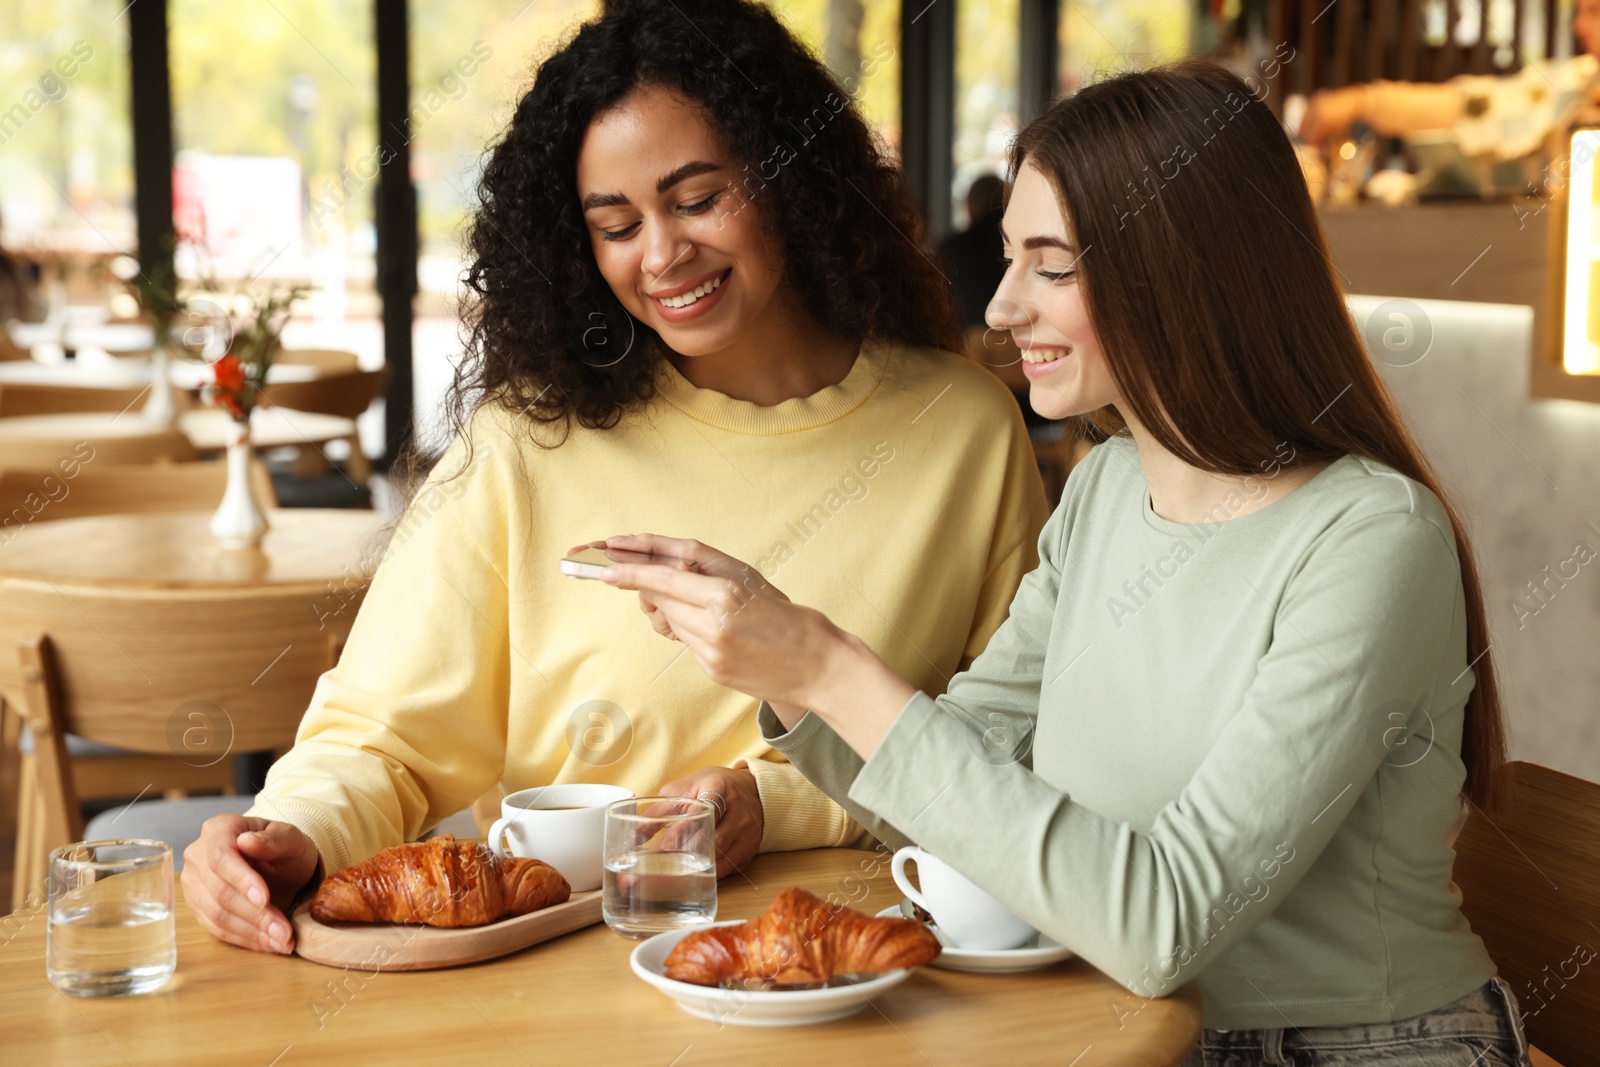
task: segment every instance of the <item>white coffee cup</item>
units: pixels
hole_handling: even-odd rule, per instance
[[[892,859],[892,875],[896,884],[907,897],[933,916],[934,922],[954,948],[990,951],[1019,948],[1035,935],[1035,928],[1017,917],[996,899],[947,864],[920,848],[912,846],[899,849]],[[916,864],[921,892],[910,883],[904,867],[913,860]]]
[[[502,816],[491,828],[487,839],[496,855],[540,859],[564,875],[574,893],[598,889],[602,883],[602,851],[606,806],[614,801],[632,798],[635,794],[625,787],[599,784],[559,784],[517,791],[502,799]]]

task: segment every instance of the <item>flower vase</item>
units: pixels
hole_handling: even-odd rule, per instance
[[[177,421],[177,411],[169,371],[169,352],[165,343],[157,343],[151,351],[151,370],[152,376],[149,395],[142,410],[142,416],[148,422],[164,428],[173,428]]]
[[[210,531],[224,547],[231,549],[253,549],[258,547],[268,528],[268,523],[264,510],[256,497],[251,475],[252,450],[248,417],[233,420],[226,451],[227,481],[223,498],[210,523]]]

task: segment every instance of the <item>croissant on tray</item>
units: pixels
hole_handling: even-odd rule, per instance
[[[309,904],[312,917],[325,921],[417,923],[438,927],[465,927],[488,924],[508,915],[524,915],[570,899],[569,882],[554,868],[536,859],[499,858],[482,841],[459,842],[447,834],[429,840],[387,848],[364,862],[337,871],[323,881]]]
[[[902,918],[870,918],[850,908],[835,909],[804,889],[790,888],[780,893],[763,915],[736,925],[713,927],[688,934],[677,943],[664,962],[664,974],[670,979],[702,985],[719,985],[767,982],[780,986],[826,983],[838,975],[884,972],[928,963],[942,951],[936,936],[924,923]]]

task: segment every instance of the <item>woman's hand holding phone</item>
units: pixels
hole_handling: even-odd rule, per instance
[[[786,727],[792,729],[808,709],[818,715],[864,758],[869,758],[915,690],[860,639],[836,626],[821,612],[793,603],[752,566],[697,541],[642,534],[607,538],[606,553],[622,550],[672,558],[674,564],[624,563],[604,568],[602,581],[641,593],[641,607],[660,621],[656,630],[684,643],[713,682],[768,700]]]
[[[602,580],[639,593],[641,607],[658,633],[687,645],[709,677],[721,684],[768,699],[785,725],[791,727],[804,715],[806,682],[821,671],[821,658],[828,639],[838,632],[822,613],[794,604],[753,566],[698,541],[645,534],[615,536],[585,547],[602,547],[607,554],[628,553],[650,558],[648,562],[618,562]]]

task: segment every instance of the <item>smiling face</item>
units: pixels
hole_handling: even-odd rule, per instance
[[[1028,161],[1021,168],[1003,216],[1002,232],[1008,265],[1001,283],[987,309],[986,320],[991,328],[1010,331],[1023,354],[1023,369],[1030,381],[1029,405],[1042,416],[1055,419],[1087,413],[1120,400],[1093,327],[1082,287],[1078,284],[1081,254],[1049,180]]]
[[[1600,0],[1577,0],[1573,14],[1572,29],[1579,45],[1585,52],[1592,54],[1600,54]]]
[[[782,277],[782,258],[775,239],[761,228],[755,204],[743,195],[742,170],[698,105],[660,86],[642,86],[593,120],[586,133],[578,155],[577,186],[596,261],[605,280],[628,312],[657,331],[669,349],[688,357],[724,350],[769,307]]]

